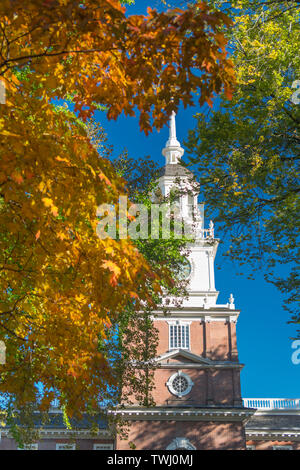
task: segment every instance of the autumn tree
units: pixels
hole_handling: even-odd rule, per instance
[[[190,132],[188,146],[190,154],[190,161],[198,170],[207,206],[230,239],[228,255],[243,264],[264,270],[266,279],[276,285],[286,296],[285,308],[291,312],[291,321],[298,323],[300,319],[296,301],[299,297],[299,155],[300,131],[300,107],[293,99],[297,92],[295,81],[300,79],[299,44],[300,39],[299,16],[299,1],[271,1],[259,2],[244,0],[231,3],[231,9],[225,11],[234,18],[235,26],[230,33],[230,41],[237,77],[237,84],[231,103],[222,98],[218,110],[196,114],[197,121],[195,129]],[[221,7],[229,7],[225,2],[215,2]]]
[[[150,8],[147,16],[128,15],[118,0],[28,0],[3,0],[0,5],[0,77],[6,88],[6,103],[0,106],[0,227],[0,340],[4,340],[7,346],[6,363],[1,369],[0,392],[16,399],[14,405],[20,407],[37,402],[41,409],[47,409],[56,392],[68,413],[85,411],[96,406],[105,395],[108,386],[114,386],[114,378],[108,358],[99,348],[99,338],[105,339],[109,326],[120,318],[130,298],[137,310],[140,304],[151,301],[153,292],[159,293],[162,279],[172,281],[166,267],[154,269],[131,240],[100,239],[96,233],[97,222],[96,209],[101,204],[117,205],[119,196],[126,193],[125,184],[106,157],[104,148],[98,153],[84,122],[100,106],[105,106],[108,118],[116,118],[122,113],[132,116],[139,111],[141,129],[148,133],[153,126],[159,128],[164,124],[171,110],[176,110],[181,101],[185,106],[192,102],[193,92],[198,89],[201,103],[208,101],[223,88],[229,97],[233,80],[233,67],[226,53],[224,31],[231,23],[225,15],[200,2],[196,7],[158,13]],[[73,101],[73,111],[57,105],[61,100]]]
[[[122,112],[133,117],[136,109],[140,111],[140,127],[148,133],[153,126],[160,128],[165,124],[172,110],[177,110],[178,104],[190,105],[193,101],[193,91],[201,92],[200,103],[210,100],[214,92],[220,92],[223,86],[226,93],[230,95],[233,78],[232,64],[225,50],[224,30],[232,23],[222,12],[213,10],[202,1],[183,10],[177,9],[159,13],[149,7],[147,16],[137,15],[126,16],[125,9],[118,0],[36,0],[27,2],[26,8],[21,0],[4,0],[0,6],[2,41],[0,61],[0,73],[9,89],[14,86],[16,91],[23,92],[23,84],[15,83],[14,74],[16,68],[29,69],[30,84],[34,80],[36,85],[31,94],[37,97],[73,97],[75,108],[83,116],[90,115],[101,103],[106,105],[108,117],[116,119]]]

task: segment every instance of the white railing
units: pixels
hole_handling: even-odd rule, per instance
[[[214,237],[214,231],[210,229],[199,229],[198,228],[197,233],[198,238],[209,239],[209,238],[213,239]]]
[[[300,399],[296,399],[274,398],[244,398],[243,403],[244,407],[251,408],[255,408],[261,410],[285,410],[289,409],[294,410],[300,410]]]

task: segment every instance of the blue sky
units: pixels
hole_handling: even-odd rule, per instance
[[[282,297],[275,287],[269,284],[264,280],[262,271],[256,272],[254,281],[247,279],[247,267],[243,276],[237,274],[238,269],[229,261],[222,257],[222,252],[226,250],[226,245],[221,245],[217,254],[216,263],[220,265],[222,269],[216,271],[216,288],[220,291],[218,303],[226,303],[231,292],[234,296],[236,307],[241,310],[237,326],[239,356],[240,360],[245,366],[241,374],[242,392],[243,397],[268,398],[300,398],[299,382],[300,365],[293,364],[291,358],[293,351],[291,337],[295,336],[295,326],[287,324],[288,315],[282,308]],[[164,160],[161,151],[168,137],[168,130],[167,126],[159,132],[155,131],[147,137],[139,130],[138,118],[126,118],[122,116],[116,121],[108,121],[104,113],[100,112],[96,116],[108,134],[109,143],[113,144],[116,155],[126,148],[130,156],[136,158],[148,155],[163,166]],[[199,105],[186,109],[180,108],[176,119],[178,140],[182,143],[187,138],[188,130],[193,128],[195,124],[194,114],[200,111]],[[129,12],[140,13],[145,13],[148,1],[138,0],[137,5],[129,8]],[[218,229],[216,225],[215,232],[218,238]]]

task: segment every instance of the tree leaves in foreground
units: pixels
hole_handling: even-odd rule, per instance
[[[231,13],[236,23],[231,35],[232,54],[237,76],[237,85],[232,101],[221,100],[220,109],[206,115],[198,113],[196,128],[190,132],[188,146],[191,155],[190,160],[198,169],[208,208],[215,209],[215,217],[232,240],[228,255],[244,264],[264,269],[266,279],[276,285],[286,296],[285,308],[290,311],[292,323],[300,321],[296,302],[299,298],[299,155],[300,133],[300,106],[293,102],[292,95],[296,90],[292,88],[294,82],[300,79],[300,67],[299,48],[300,38],[299,15],[299,2],[252,2],[246,0],[231,3]],[[222,2],[217,2],[220,7]]]
[[[171,282],[166,268],[154,270],[130,240],[100,239],[96,233],[96,208],[102,204],[118,205],[118,196],[125,193],[124,181],[118,177],[103,148],[99,155],[93,144],[93,137],[82,122],[100,106],[106,106],[108,118],[117,118],[121,112],[130,115],[139,110],[141,130],[150,131],[150,115],[158,128],[164,124],[171,110],[177,108],[179,103],[190,104],[192,94],[198,87],[203,102],[223,88],[229,95],[233,77],[232,63],[227,59],[223,30],[232,23],[223,13],[212,11],[204,2],[195,7],[159,13],[149,8],[147,16],[128,16],[118,0],[3,0],[0,4],[0,76],[6,86],[6,103],[0,105],[0,292],[0,337],[7,345],[6,365],[1,366],[0,393],[15,397],[15,406],[20,408],[37,401],[41,409],[47,409],[56,392],[69,414],[93,408],[104,398],[108,387],[114,386],[114,377],[107,357],[98,348],[99,337],[105,340],[108,327],[121,316],[130,298],[135,308],[152,299],[152,291],[159,293],[162,280]],[[58,100],[73,100],[75,114],[57,105]]]
[[[47,406],[53,397],[54,390],[58,390],[70,409],[79,410],[98,400],[105,389],[104,383],[110,383],[111,373],[106,359],[98,350],[98,336],[105,337],[105,330],[124,308],[130,298],[138,305],[141,300],[147,301],[149,288],[159,289],[159,272],[155,273],[130,240],[100,239],[96,233],[97,222],[96,209],[102,203],[118,205],[119,194],[125,194],[124,182],[115,173],[108,159],[99,155],[91,143],[84,128],[80,128],[74,115],[66,111],[49,109],[48,120],[44,119],[45,108],[36,102],[36,108],[21,109],[20,118],[33,124],[27,126],[27,141],[18,143],[23,151],[23,161],[29,163],[28,168],[21,171],[16,167],[12,178],[2,176],[0,218],[2,227],[0,236],[1,256],[1,297],[0,338],[6,342],[6,363],[2,368],[0,391],[17,395],[20,405],[38,398],[42,407]],[[37,129],[43,137],[43,144],[36,145],[35,136]],[[43,385],[42,397],[38,397],[42,388],[37,386],[37,381]],[[3,157],[10,156],[9,144]],[[15,118],[15,129],[21,124]],[[37,148],[42,158],[36,158]],[[13,117],[19,117],[16,108]]]
[[[214,92],[218,94],[224,86],[226,94],[230,97],[234,74],[231,61],[227,57],[225,31],[231,24],[230,19],[220,11],[214,10],[202,1],[182,9],[175,9],[160,13],[149,7],[147,16],[139,15],[128,15],[118,0],[28,0],[25,5],[23,0],[2,0],[0,7],[0,37],[2,46],[0,53],[0,74],[8,87],[14,85],[14,91],[22,92],[22,86],[14,80],[14,69],[30,67],[29,79],[36,82],[35,96],[42,98],[72,97],[75,104],[75,111],[79,111],[81,117],[89,116],[101,104],[106,106],[108,119],[116,119],[122,112],[133,117],[136,110],[140,111],[140,127],[146,132],[152,131],[151,116],[155,128],[161,128],[166,122],[172,110],[177,110],[179,103],[190,105],[193,101],[193,92],[199,90],[201,103],[210,102]]]

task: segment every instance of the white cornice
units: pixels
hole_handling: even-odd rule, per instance
[[[91,430],[79,430],[57,429],[51,429],[44,427],[46,428],[38,430],[39,438],[45,438],[54,439],[60,437],[68,438],[75,437],[80,437],[80,439],[92,439],[107,438],[111,438],[113,434],[107,430],[100,430],[96,433],[92,433]],[[10,434],[9,428],[3,429],[1,431],[2,436],[7,436],[5,437],[14,438]]]
[[[255,430],[256,429],[246,430],[246,440],[272,440],[289,441],[293,440],[294,441],[300,441],[300,430],[263,430],[259,429]]]
[[[224,361],[214,361],[208,358],[205,358],[199,355],[194,354],[189,351],[181,349],[177,349],[168,352],[154,359],[159,368],[166,369],[192,368],[195,369],[231,369],[233,368],[242,369],[245,365],[238,362]],[[170,359],[175,359],[180,356],[191,361],[187,363],[183,362],[172,363],[166,362]]]
[[[212,306],[208,305],[208,309],[204,309],[202,305],[193,307],[189,306],[183,306],[179,307],[173,306],[165,306],[170,313],[168,316],[172,316],[177,313],[181,315],[200,315],[198,316],[214,315],[218,316],[226,314],[229,315],[240,315],[240,310],[234,310],[227,307],[227,305],[214,305]],[[212,297],[215,292],[208,291],[206,292],[196,292],[189,296],[192,297],[202,297],[206,294],[209,298],[209,293]],[[158,315],[158,314],[166,316],[163,310],[159,309],[153,311],[153,315]]]
[[[173,359],[179,356],[186,358],[195,363],[207,364],[207,365],[212,363],[212,361],[208,359],[190,352],[186,350],[182,349],[174,349],[156,358],[155,361],[160,363],[161,361],[165,361],[169,359]]]
[[[237,322],[239,315],[239,311],[221,309],[218,311],[212,308],[205,310],[200,307],[195,309],[195,311],[191,310],[190,308],[186,310],[182,309],[172,309],[168,308],[168,314],[166,315],[161,311],[154,311],[150,319],[157,321],[163,321],[180,320],[184,319],[187,321],[213,321],[220,322],[224,321]]]
[[[211,297],[215,297],[217,293],[218,295],[219,293],[219,291],[215,290],[208,291],[210,290],[204,291],[200,291],[193,290],[189,291],[188,292],[188,297],[203,296]]]
[[[182,362],[183,363],[160,363],[158,368],[161,369],[179,369],[177,368],[186,369],[239,369],[243,369],[244,365],[245,364],[229,362],[230,363],[213,363],[209,365],[203,364],[190,363],[186,363]]]
[[[254,410],[239,408],[218,408],[210,409],[212,408],[193,409],[155,408],[150,409],[134,408],[133,407],[119,410],[110,411],[111,414],[121,416],[127,420],[143,421],[144,420],[154,421],[152,420],[161,421],[223,421],[230,422],[235,421],[242,422],[249,419],[253,415]]]
[[[299,416],[300,414],[300,409],[277,409],[261,410],[256,408],[256,410],[257,410],[255,414],[256,416],[261,415],[274,415],[278,416],[278,415],[282,416],[283,415],[287,415],[291,416],[292,414],[293,416],[295,415]]]

